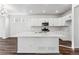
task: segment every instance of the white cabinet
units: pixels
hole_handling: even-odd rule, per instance
[[[18,37],[18,42],[17,49],[17,53],[59,53],[59,38],[57,37]]]
[[[42,26],[42,22],[49,22],[49,26],[69,26],[65,24],[67,20],[68,21],[71,20],[71,14],[69,14],[67,15],[62,17],[56,18],[38,18],[33,20],[33,22],[32,26]]]
[[[32,26],[42,26],[42,23],[45,22],[50,22],[50,19],[48,18],[35,18],[37,19],[33,19],[33,21],[31,22],[33,22]]]
[[[7,37],[9,33],[8,28],[9,30],[8,25],[9,27],[8,22],[8,18],[5,16],[0,16],[0,37],[5,38]]]
[[[33,21],[32,26],[41,26],[43,24],[40,24],[44,21],[41,19],[33,19],[32,23]]]
[[[71,13],[67,15],[66,15],[63,17],[61,18],[66,21],[72,20],[72,14]]]
[[[0,37],[4,37],[5,35],[5,21],[4,17],[0,16]]]
[[[65,24],[65,20],[64,20],[61,18],[59,18],[59,22],[58,25],[61,26],[67,26]]]
[[[56,18],[49,20],[50,27],[51,26],[65,26],[65,20],[64,20],[61,18]]]
[[[68,14],[66,17],[66,20],[72,20],[72,14]]]
[[[54,24],[55,18],[50,18],[49,21],[49,26],[54,26]]]
[[[61,18],[49,18],[47,19],[37,19],[39,20],[36,19],[34,20],[32,26],[42,26],[42,22],[46,22],[44,21],[49,22],[49,26],[65,26],[65,20]]]

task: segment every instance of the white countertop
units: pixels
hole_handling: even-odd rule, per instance
[[[62,35],[58,35],[55,33],[51,32],[45,33],[41,33],[29,32],[23,32],[21,33],[16,33],[18,34],[11,36],[14,37],[62,37]]]

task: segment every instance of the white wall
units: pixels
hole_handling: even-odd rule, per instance
[[[9,20],[7,16],[1,16],[0,14],[0,37],[5,38],[8,36],[9,36]]]
[[[74,8],[74,46],[75,48],[79,48],[79,6],[78,6]]]
[[[6,36],[6,32],[7,30],[6,29],[5,18],[4,16],[0,16],[0,37],[5,38]]]
[[[0,37],[3,36],[4,30],[4,21],[5,21],[3,17],[1,15],[0,17]]]

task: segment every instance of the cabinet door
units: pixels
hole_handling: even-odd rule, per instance
[[[40,19],[35,19],[37,18],[33,19],[32,20],[33,23],[32,26],[41,26],[42,20]]]
[[[72,14],[71,13],[69,14],[64,16],[63,18],[65,21],[72,20]]]
[[[65,20],[61,18],[59,18],[59,26],[65,26]]]
[[[55,18],[54,21],[54,26],[59,26],[60,24],[59,18]]]
[[[54,22],[55,18],[50,18],[49,21],[49,26],[54,26]]]
[[[5,21],[5,17],[4,16],[0,16],[0,37],[5,37],[6,36],[6,32]]]
[[[37,39],[31,38],[18,38],[18,48],[17,52],[20,53],[34,53],[32,52],[36,51],[35,45],[38,45],[36,44],[35,44],[35,40]]]

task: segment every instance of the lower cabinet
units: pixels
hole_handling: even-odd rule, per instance
[[[41,38],[37,37],[29,37],[31,38],[27,37],[19,37],[17,43],[18,41],[17,49],[17,53],[59,53],[59,39],[56,37],[50,37],[52,38],[46,37],[39,37]]]

